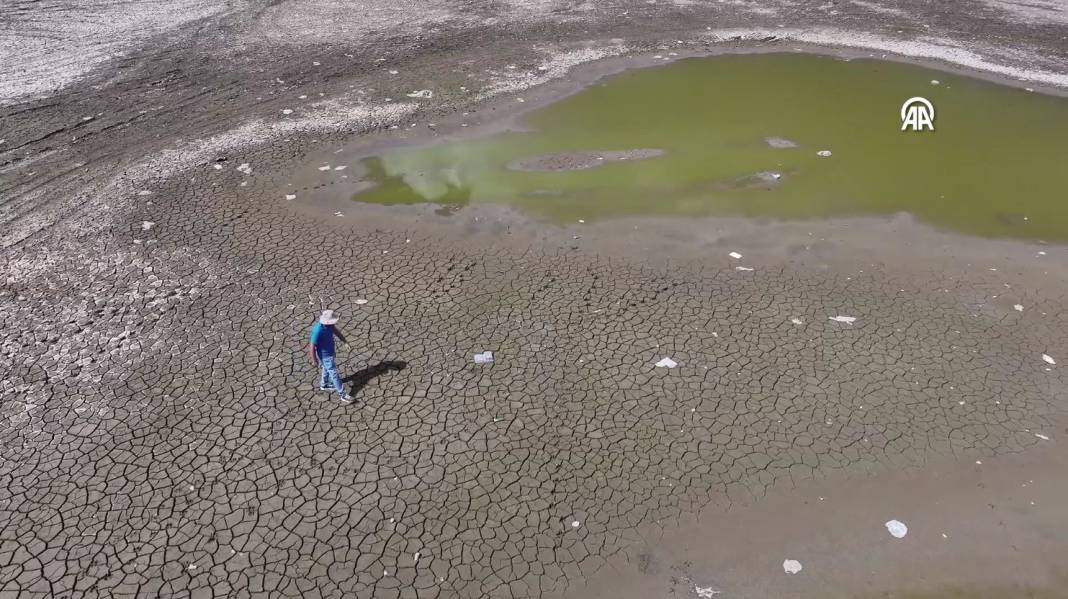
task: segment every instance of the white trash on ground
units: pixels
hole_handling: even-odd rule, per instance
[[[817,155],[821,157],[828,157],[832,156],[832,152],[828,150],[821,150],[817,152]]]
[[[694,584],[694,592],[699,599],[711,599],[717,595],[721,594],[721,591],[711,586],[707,587],[701,587]]]
[[[668,357],[663,358],[654,365],[657,367],[669,368],[669,369],[677,367],[678,363]]]
[[[908,529],[905,524],[897,520],[891,520],[885,523],[885,527],[890,534],[896,538],[903,538],[907,535]]]
[[[735,252],[731,252],[730,251],[729,256],[734,259],[740,259],[743,257],[741,253]]]
[[[492,351],[484,351],[486,352],[478,353],[474,354],[473,359],[475,364],[490,364],[494,362],[494,357]]]
[[[734,268],[738,271],[750,272],[754,270],[754,269],[750,267],[739,266]]]
[[[364,299],[360,298],[362,299],[356,299],[355,302],[356,305],[364,305],[368,303],[368,299]]]
[[[829,320],[842,323],[852,324],[856,321],[856,317],[837,315],[839,316],[830,317]]]
[[[426,98],[428,99],[433,97],[433,91],[425,89],[424,90],[420,90],[412,92],[406,95],[411,98]]]
[[[1042,359],[1047,363],[1052,365],[1056,365],[1056,361],[1050,356],[1046,354],[1042,354]]]
[[[796,560],[786,559],[788,560],[784,560],[783,565],[784,572],[788,574],[795,574],[800,572],[803,568],[802,564]]]

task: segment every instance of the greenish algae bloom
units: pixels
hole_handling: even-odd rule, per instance
[[[793,219],[892,214],[904,210],[936,226],[982,236],[1068,240],[1068,100],[910,65],[872,60],[846,60],[802,54],[760,54],[687,59],[666,66],[628,71],[523,117],[523,131],[424,147],[399,148],[364,160],[365,178],[376,186],[353,197],[357,201],[390,204],[504,202],[542,219],[559,223],[629,216],[684,216],[723,215]],[[901,131],[901,104],[913,96],[924,96],[936,107],[935,131]],[[517,164],[550,154],[587,152],[573,170],[519,169]],[[634,150],[663,150],[628,160],[602,160],[591,168],[588,154]]]

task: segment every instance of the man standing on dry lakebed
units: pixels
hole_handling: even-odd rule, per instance
[[[1068,0],[0,0],[0,599],[1068,599]]]
[[[353,402],[353,397],[346,393],[342,380],[337,369],[336,358],[335,337],[348,347],[347,339],[336,325],[339,319],[333,310],[324,310],[311,329],[310,338],[308,349],[312,364],[321,370],[319,387],[321,391],[335,390],[341,402],[347,404]]]

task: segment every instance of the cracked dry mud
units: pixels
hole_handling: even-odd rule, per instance
[[[183,46],[146,60],[128,58],[129,73],[72,83],[44,99],[23,98],[2,107],[3,228],[0,365],[0,597],[538,597],[573,589],[631,547],[641,527],[695,513],[708,505],[742,505],[814,478],[1029,451],[1042,441],[1032,431],[1063,431],[1065,380],[1040,354],[1067,356],[1064,280],[1035,274],[1041,268],[1014,262],[1012,275],[971,266],[973,239],[925,269],[893,255],[866,269],[838,267],[820,258],[738,263],[707,247],[666,263],[620,249],[620,231],[591,229],[588,240],[473,207],[469,217],[436,218],[408,209],[297,206],[283,198],[301,158],[363,132],[426,116],[407,106],[368,103],[334,121],[286,126],[240,121],[245,113],[278,115],[294,94],[342,93],[350,81],[378,97],[390,92],[389,75],[332,63],[326,77],[299,70],[312,59],[284,46],[258,71],[218,72]],[[524,31],[535,41],[583,36],[551,1],[529,8],[465,5],[465,12],[504,10],[506,24],[480,50],[456,50],[471,28],[440,35],[441,48],[407,49],[391,63],[410,66],[423,89],[445,64],[481,57],[502,73],[517,55],[533,65],[541,54],[509,43],[507,32]],[[340,351],[343,373],[362,401],[346,407],[319,391],[303,350],[308,328],[323,303],[339,311],[353,349]],[[778,2],[715,11],[731,25],[769,26],[801,9]],[[1055,46],[1064,24],[965,20],[958,30],[1030,31],[1032,44]],[[678,37],[688,4],[660,8],[635,7]],[[372,57],[387,45],[359,47],[343,36],[330,47]],[[276,26],[290,8],[282,2],[248,29]],[[881,32],[879,2],[853,17]],[[588,28],[609,31],[608,14],[593,13]],[[520,88],[506,77],[483,84],[500,92]],[[473,354],[493,350],[493,365],[474,365]],[[440,113],[466,105],[445,93]],[[1064,248],[1050,245],[1048,261],[1063,261]],[[665,356],[679,363],[675,369],[654,367]],[[274,78],[291,81],[279,100]],[[636,232],[627,242],[659,243]]]

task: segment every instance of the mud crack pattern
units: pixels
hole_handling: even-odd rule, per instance
[[[539,597],[585,579],[631,540],[638,525],[670,519],[714,501],[759,497],[773,484],[795,482],[839,469],[867,470],[923,463],[932,456],[1016,452],[1037,442],[1026,430],[1041,423],[1055,408],[1053,375],[1028,357],[1039,333],[1006,320],[1017,317],[926,292],[899,293],[900,282],[881,276],[786,270],[734,271],[732,265],[659,267],[566,250],[466,247],[463,242],[382,231],[345,220],[323,222],[292,212],[279,195],[283,169],[268,168],[279,150],[269,148],[248,158],[253,174],[207,164],[133,199],[120,229],[104,235],[57,231],[46,242],[7,251],[0,314],[4,328],[0,489],[0,594],[30,597],[254,596],[289,597]],[[306,333],[322,302],[341,311],[352,349],[341,354],[344,375],[362,403],[345,407],[320,391],[304,353]],[[474,352],[494,351],[493,365],[473,365]],[[679,363],[673,370],[653,366],[666,355]],[[838,313],[856,316],[853,325],[830,321]],[[1060,314],[1036,296],[1028,304]]]

